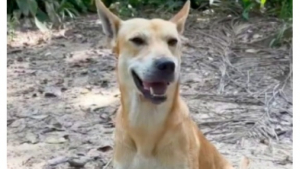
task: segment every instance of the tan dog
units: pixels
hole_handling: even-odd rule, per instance
[[[170,20],[155,19],[149,20],[140,18],[136,18],[124,21],[120,19],[108,10],[100,0],[96,0],[98,13],[102,21],[104,33],[111,39],[113,51],[117,56],[117,77],[121,94],[121,105],[118,111],[116,119],[115,142],[113,164],[115,169],[232,169],[231,165],[226,161],[216,149],[203,135],[198,129],[197,125],[191,120],[188,108],[179,95],[179,80],[181,57],[181,44],[180,37],[184,30],[184,25],[190,9],[190,1],[187,1],[182,9]]]

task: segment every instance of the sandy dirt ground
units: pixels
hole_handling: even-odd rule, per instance
[[[88,169],[111,168],[110,160],[112,155],[113,147],[112,135],[114,128],[113,120],[119,101],[119,94],[115,69],[116,59],[106,45],[101,26],[95,15],[80,18],[66,26],[63,30],[44,33],[29,29],[16,31],[14,39],[9,41],[7,48],[8,52],[7,59],[7,94],[8,98],[7,103],[7,153],[9,169],[59,169],[84,168]],[[188,104],[193,118],[205,134],[228,159],[236,166],[244,155],[250,159],[250,168],[261,169],[288,169],[293,167],[292,141],[293,136],[292,65],[292,49],[287,45],[277,48],[269,48],[267,43],[282,23],[273,18],[253,18],[248,22],[244,22],[239,19],[227,17],[211,19],[199,18],[192,16],[188,19],[183,48],[181,84],[181,95]]]

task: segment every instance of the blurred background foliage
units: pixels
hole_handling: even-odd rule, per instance
[[[19,19],[26,18],[30,18],[31,21],[34,22],[39,29],[45,29],[49,26],[55,27],[61,25],[64,20],[74,18],[87,13],[96,13],[95,0],[7,0],[8,27],[11,27],[18,22]],[[252,12],[264,15],[276,17],[286,20],[291,20],[292,16],[293,0],[191,0],[191,5],[193,9],[203,11],[212,8],[219,9],[219,11],[225,11],[230,12],[236,15],[240,15],[244,19],[248,20]],[[121,16],[126,17],[132,17],[137,15],[139,11],[144,13],[144,9],[155,9],[155,11],[172,12],[182,6],[185,0],[103,0],[104,3]]]

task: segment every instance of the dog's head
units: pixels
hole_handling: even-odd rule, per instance
[[[181,47],[181,42],[180,37],[184,30],[184,25],[190,9],[190,1],[188,0],[180,11],[170,20],[156,19],[147,20],[149,19],[136,18],[123,21],[107,9],[100,0],[96,0],[97,7],[99,16],[102,22],[104,33],[111,39],[113,50],[116,53],[118,60],[117,68],[119,85],[131,93],[136,92],[148,101],[156,104],[166,101],[169,95],[175,92],[177,83],[179,82]]]

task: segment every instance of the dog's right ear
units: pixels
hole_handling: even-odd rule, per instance
[[[107,36],[111,39],[115,39],[119,29],[121,22],[121,20],[115,15],[105,6],[101,0],[95,0],[96,2],[97,11],[102,23],[103,30],[106,36]]]

